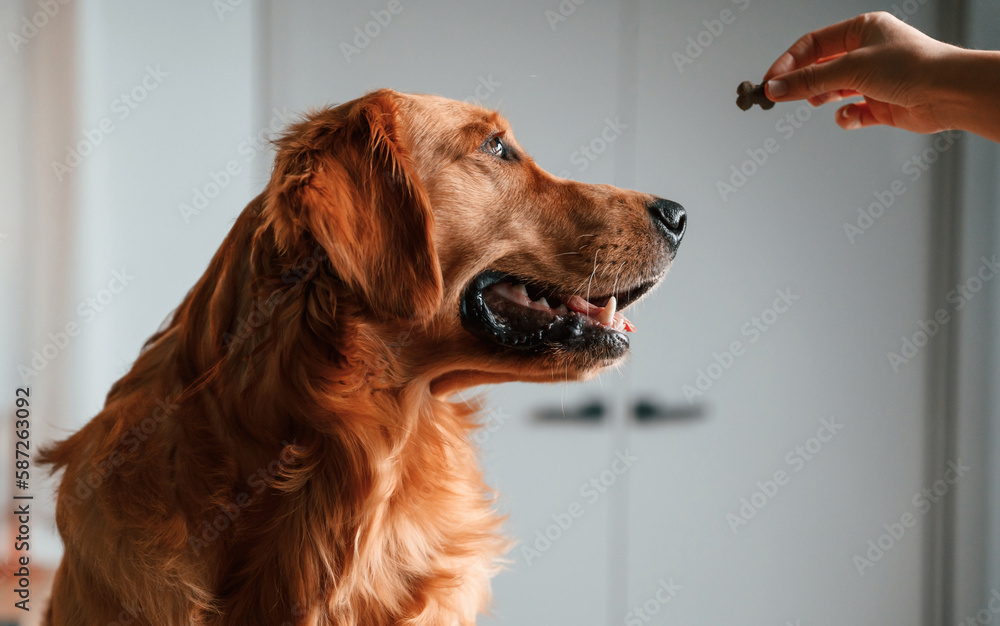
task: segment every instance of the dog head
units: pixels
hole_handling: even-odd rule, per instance
[[[542,170],[516,141],[507,122],[495,111],[434,96],[401,94],[385,89],[311,116],[282,137],[264,209],[279,250],[291,250],[305,238],[317,241],[328,258],[328,269],[354,303],[370,334],[388,338],[400,376],[425,377],[438,392],[486,382],[585,378],[621,360],[628,353],[631,325],[622,312],[661,281],[669,268],[686,229],[686,213],[678,204],[646,194],[558,178]]]

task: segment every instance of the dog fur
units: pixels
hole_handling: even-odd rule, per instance
[[[46,621],[52,625],[468,625],[489,605],[489,584],[507,547],[491,493],[481,477],[470,435],[477,425],[476,408],[452,397],[460,389],[489,382],[569,380],[588,377],[621,359],[598,350],[515,351],[488,344],[463,328],[458,312],[463,288],[487,267],[543,279],[572,293],[610,293],[619,287],[659,282],[673,254],[649,219],[647,194],[559,179],[541,170],[516,143],[506,121],[496,112],[449,100],[380,90],[343,105],[311,113],[276,141],[277,153],[270,183],[243,211],[202,277],[161,329],[149,339],[130,371],[112,386],[103,410],[77,433],[45,450],[44,460],[62,473],[56,516],[65,547]],[[501,136],[512,158],[499,160],[483,143]]]

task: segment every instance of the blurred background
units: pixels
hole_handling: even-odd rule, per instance
[[[803,2],[791,0],[500,0],[454,3],[426,0],[364,0],[349,2],[8,0],[0,4],[0,129],[0,347],[5,425],[0,434],[0,498],[13,496],[14,389],[31,386],[32,448],[75,431],[100,410],[109,386],[127,371],[143,343],[195,283],[240,211],[267,183],[272,155],[265,141],[299,112],[349,100],[379,86],[473,101],[504,112],[521,144],[549,171],[576,180],[630,187],[675,200],[687,207],[690,227],[669,278],[628,315],[638,326],[629,363],[587,384],[507,385],[482,390],[484,429],[476,436],[489,482],[500,492],[509,535],[518,540],[508,570],[495,578],[495,607],[483,624],[747,624],[765,626],[1000,623],[1000,404],[997,399],[1000,286],[991,280],[1000,246],[1000,152],[994,144],[961,133],[920,136],[890,129],[843,132],[833,122],[834,107],[788,104],[742,112],[734,105],[736,84],[759,77],[799,35],[868,10],[889,10],[937,38],[976,47],[1000,49],[1000,8],[995,2],[930,0]],[[2,605],[0,613],[28,624],[45,607],[44,568],[56,566],[60,553],[50,489],[35,467],[32,482],[32,615]],[[13,540],[3,540],[0,556],[11,559]]]

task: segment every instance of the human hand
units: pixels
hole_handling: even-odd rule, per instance
[[[801,38],[777,59],[765,75],[767,97],[777,102],[805,99],[814,106],[861,95],[865,100],[840,107],[836,116],[837,124],[846,129],[882,124],[922,133],[931,133],[957,127],[948,108],[948,94],[941,89],[948,81],[949,64],[964,51],[934,39],[885,12],[865,14],[810,33]]]

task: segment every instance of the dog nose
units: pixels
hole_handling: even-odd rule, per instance
[[[666,237],[674,249],[678,247],[686,229],[686,211],[681,205],[666,199],[658,198],[646,206],[657,226]]]

